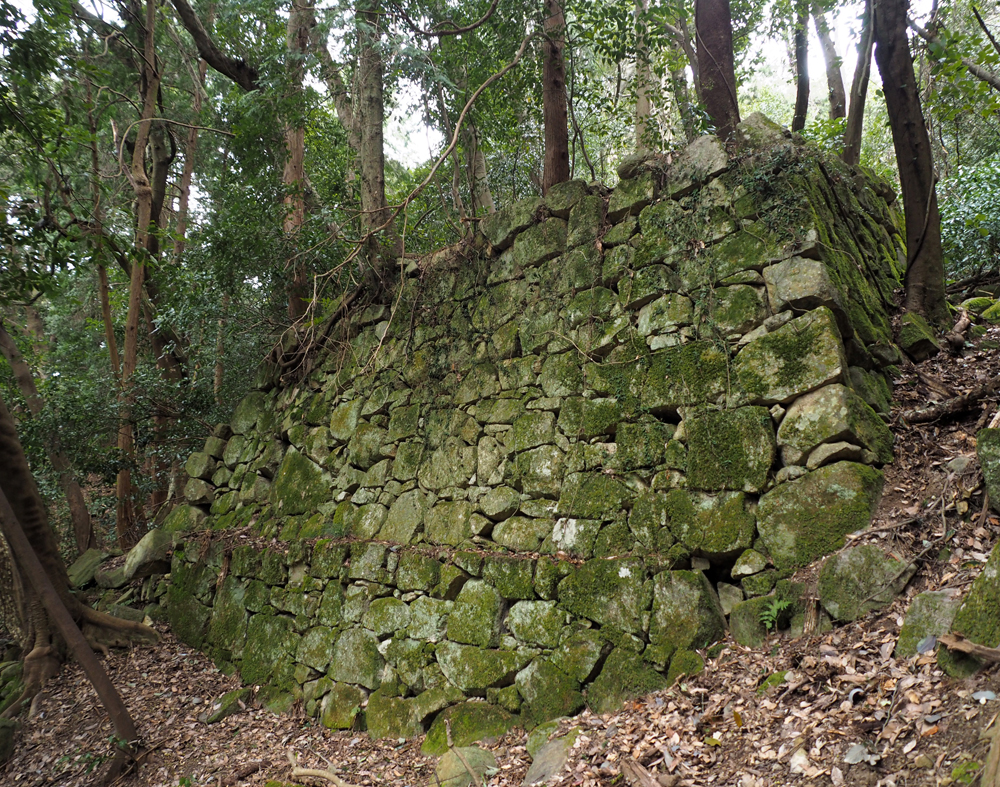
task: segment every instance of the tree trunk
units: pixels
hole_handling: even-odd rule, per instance
[[[470,183],[472,206],[472,212],[474,216],[488,215],[496,212],[495,204],[491,192],[487,175],[486,161],[480,143],[478,131],[470,116],[467,117],[461,130],[466,166]]]
[[[301,98],[306,56],[309,48],[310,25],[314,20],[312,0],[293,0],[287,24],[287,42],[288,57],[287,76],[294,119],[285,121],[286,156],[282,182],[285,190],[284,205],[285,212],[283,227],[289,250],[294,253],[298,234],[305,222],[304,126],[303,116],[294,103]],[[291,281],[288,300],[288,316],[293,323],[307,312],[307,270],[295,254],[288,264],[291,269]]]
[[[353,116],[358,135],[358,154],[360,174],[361,226],[367,241],[369,257],[373,265],[380,256],[379,236],[373,234],[382,229],[394,234],[389,225],[389,212],[386,207],[384,171],[384,141],[383,136],[384,114],[384,66],[380,50],[383,16],[379,0],[360,0],[357,10],[360,51],[356,76]]]
[[[179,196],[173,253],[175,261],[180,261],[186,244],[186,233],[188,225],[189,199],[198,143],[198,129],[194,127],[188,129],[185,146],[184,163],[179,188]],[[192,110],[195,119],[200,117],[203,101],[204,88],[207,72],[207,62],[203,59],[199,59],[197,72],[198,80],[193,87],[194,91]]]
[[[10,550],[0,550],[0,561],[14,559],[0,568],[3,584],[24,589],[29,584],[34,591],[20,607],[25,617],[22,642],[24,694],[4,714],[10,717],[20,712],[25,702],[35,695],[47,679],[57,673],[68,646],[94,685],[129,753],[137,737],[134,724],[91,648],[158,640],[156,632],[141,624],[115,618],[85,606],[70,591],[67,575],[48,521],[47,513],[27,464],[12,418],[4,402],[0,399],[0,531]]]
[[[796,77],[796,99],[791,127],[791,131],[802,131],[805,127],[808,111],[810,86],[808,68],[808,13],[806,4],[802,2],[797,4],[794,34],[794,65]]]
[[[824,59],[828,89],[829,107],[829,117],[834,120],[846,117],[846,95],[840,67],[840,60],[837,55],[824,12],[820,6],[814,4],[812,14],[815,27],[820,43]]]
[[[695,9],[696,43],[702,102],[715,126],[717,136],[724,141],[730,137],[740,120],[736,88],[731,16],[729,0],[696,0]]]
[[[138,123],[131,166],[129,173],[136,204],[135,256],[131,265],[129,294],[121,384],[121,405],[118,444],[120,459],[124,465],[118,474],[116,488],[118,501],[116,515],[116,531],[120,548],[129,549],[139,538],[140,520],[135,505],[135,492],[131,475],[135,460],[135,438],[133,416],[132,378],[137,368],[138,352],[138,333],[146,259],[155,237],[153,212],[154,191],[146,172],[146,148],[150,137],[160,77],[156,62],[154,40],[155,6],[153,0],[146,0],[144,54],[142,70],[143,97],[142,114]]]
[[[872,19],[873,11],[872,0],[866,0],[862,20],[861,38],[858,47],[858,59],[852,83],[849,112],[847,119],[842,159],[851,166],[858,166],[860,159],[864,113],[870,74],[870,68],[874,41]]]
[[[875,58],[881,75],[900,177],[906,229],[907,262],[904,307],[925,317],[931,322],[941,324],[947,319],[944,273],[932,151],[923,116],[907,36],[907,0],[875,0],[874,26]]]
[[[71,463],[62,448],[58,432],[52,431],[46,437],[46,450],[50,463],[57,474],[59,485],[66,497],[78,552],[82,554],[86,550],[96,546],[90,514],[80,485],[73,472]],[[44,402],[38,391],[31,371],[12,338],[0,320],[0,351],[10,364],[15,380],[32,416],[37,418],[44,406]]]
[[[558,0],[545,0],[545,15],[543,25],[545,39],[543,43],[543,99],[544,155],[542,186],[543,196],[554,185],[570,179],[568,116],[564,54],[564,39],[565,23],[562,9]]]
[[[636,43],[636,56],[635,79],[636,96],[635,119],[636,151],[648,150],[651,142],[649,125],[651,113],[650,91],[653,79],[648,48],[648,0],[635,0],[634,10]]]

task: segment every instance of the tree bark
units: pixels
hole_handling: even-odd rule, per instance
[[[905,275],[905,309],[922,315],[934,323],[943,324],[948,315],[945,297],[945,281],[932,151],[924,120],[906,32],[907,22],[907,0],[875,0],[874,23],[875,57],[881,75],[900,177],[906,229],[907,267]]]
[[[796,18],[794,32],[794,42],[796,85],[796,99],[791,127],[791,131],[802,131],[805,127],[808,111],[810,83],[808,69],[808,11],[804,2],[798,2],[796,10]]]
[[[828,89],[829,109],[829,117],[834,120],[846,117],[846,95],[840,67],[840,61],[837,55],[824,12],[820,6],[814,4],[812,12],[814,24],[820,43],[824,59]]]
[[[193,175],[198,144],[198,129],[193,127],[188,130],[185,146],[184,163],[179,186],[179,196],[173,253],[175,261],[180,261],[185,247],[191,185]],[[193,85],[194,92],[192,110],[194,118],[200,117],[203,101],[204,87],[207,74],[207,62],[203,59],[199,59],[197,74],[199,80]]]
[[[62,448],[58,432],[52,431],[46,437],[46,450],[50,463],[57,474],[59,485],[66,497],[78,552],[82,554],[86,550],[96,546],[96,539],[93,532],[92,522],[84,495],[72,469],[72,464]],[[10,365],[18,387],[32,416],[37,418],[44,406],[44,402],[38,391],[31,370],[0,319],[0,350]]]
[[[543,30],[545,37],[543,44],[543,100],[544,156],[542,182],[542,194],[546,194],[553,185],[566,181],[570,178],[569,157],[569,139],[564,52],[564,40],[565,22],[563,13],[559,0],[545,0]]]
[[[192,37],[201,57],[214,69],[230,79],[246,91],[253,91],[259,87],[257,71],[242,59],[230,57],[221,52],[208,34],[197,15],[186,0],[171,0],[184,27]]]
[[[851,166],[858,166],[860,159],[864,113],[870,74],[870,69],[874,39],[872,19],[873,11],[873,0],[866,0],[862,20],[861,38],[858,47],[858,59],[852,82],[849,113],[847,119],[842,159]]]
[[[495,213],[496,209],[489,184],[485,157],[481,147],[477,128],[471,117],[467,117],[461,131],[467,172],[469,177],[473,215],[478,217]]]
[[[709,116],[715,125],[717,136],[724,141],[730,137],[740,120],[736,88],[731,16],[729,0],[696,0],[695,10],[696,39],[698,70],[700,75],[701,99]]]

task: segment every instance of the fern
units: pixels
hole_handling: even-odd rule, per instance
[[[769,606],[760,610],[759,615],[759,620],[765,627],[769,631],[775,628],[778,620],[782,613],[791,607],[791,602],[774,596]]]

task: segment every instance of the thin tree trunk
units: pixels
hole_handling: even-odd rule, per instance
[[[224,293],[222,299],[222,315],[218,321],[216,341],[215,361],[213,379],[213,391],[214,399],[217,405],[221,404],[221,394],[224,377],[224,344],[225,324],[228,314],[228,310],[230,298],[229,293]]]
[[[380,256],[379,239],[375,232],[384,227],[394,237],[394,229],[388,226],[389,218],[385,197],[383,128],[384,122],[384,64],[379,50],[382,33],[382,14],[379,0],[359,0],[358,10],[360,50],[356,79],[353,115],[358,134],[358,152],[361,186],[362,229],[368,240],[369,259],[374,263]],[[402,248],[396,248],[395,252],[402,253]]]
[[[545,15],[543,23],[544,40],[543,47],[543,112],[544,134],[544,161],[541,189],[544,196],[553,185],[570,179],[568,116],[564,54],[564,38],[565,24],[563,12],[559,0],[545,0]]]
[[[670,71],[670,81],[686,141],[691,142],[697,136],[698,132],[685,71],[683,68]]]
[[[907,35],[907,0],[876,0],[874,19],[875,58],[880,71],[897,160],[905,215],[907,259],[904,306],[906,310],[921,314],[933,323],[943,323],[947,318],[944,271],[932,151],[922,112]]]
[[[829,117],[834,120],[846,117],[846,96],[843,80],[841,75],[840,60],[837,55],[824,12],[820,6],[814,4],[812,12],[814,24],[820,43],[824,59],[828,89],[829,107]]]
[[[154,193],[146,172],[146,148],[150,135],[160,77],[156,64],[154,40],[155,6],[152,0],[147,0],[146,4],[143,70],[143,105],[141,118],[138,124],[130,172],[130,176],[136,203],[136,218],[135,257],[132,261],[122,371],[121,407],[118,446],[120,458],[124,465],[118,474],[116,488],[118,502],[116,514],[116,529],[119,545],[122,549],[130,548],[139,538],[139,518],[135,505],[135,492],[132,481],[131,468],[135,462],[135,439],[133,419],[134,398],[131,391],[138,358],[138,330],[141,311],[146,256],[154,233],[150,233],[153,223],[152,209]]]
[[[90,514],[81,488],[72,470],[72,464],[62,448],[58,432],[50,431],[46,437],[45,444],[50,463],[57,474],[59,484],[66,497],[74,532],[77,549],[80,554],[96,545]],[[0,319],[0,351],[10,365],[17,385],[32,416],[39,416],[44,406],[44,402],[37,389],[31,370]]]
[[[864,114],[870,74],[870,68],[874,41],[872,20],[873,10],[873,0],[866,0],[862,20],[861,38],[858,47],[858,59],[852,82],[849,112],[847,119],[842,159],[851,166],[858,166],[860,159]]]
[[[729,0],[696,0],[695,8],[696,41],[702,102],[715,126],[717,136],[724,141],[730,137],[740,120],[736,89],[731,16]]]
[[[799,2],[796,9],[796,20],[794,32],[794,44],[796,84],[796,96],[795,105],[791,127],[791,131],[801,131],[805,127],[808,111],[810,83],[808,69],[808,14],[807,7],[804,2]]]
[[[480,216],[495,213],[496,209],[489,184],[485,157],[481,147],[477,128],[471,117],[467,117],[461,131],[465,156],[466,166],[471,184],[472,211],[474,216]]]
[[[649,127],[651,112],[650,91],[652,83],[652,74],[648,44],[648,25],[646,17],[648,10],[648,0],[635,0],[634,11],[636,42],[636,60],[635,79],[636,95],[635,118],[636,151],[648,150],[651,142]]]
[[[305,222],[304,175],[304,142],[305,132],[301,113],[294,108],[295,120],[286,120],[285,127],[286,156],[282,181],[285,190],[283,230],[291,252],[295,250],[297,237]],[[314,19],[312,0],[293,0],[287,24],[288,83],[293,105],[301,97],[306,55],[309,48],[310,24]],[[296,256],[288,262],[292,272],[288,303],[288,316],[293,323],[307,312],[307,272],[305,266]]]
[[[180,192],[177,213],[173,254],[176,261],[181,259],[186,243],[190,195],[198,143],[198,129],[193,127],[188,130],[185,148],[185,158],[179,188]],[[202,109],[204,88],[207,72],[207,62],[203,59],[199,59],[198,68],[198,83],[194,85],[194,93],[192,109],[195,118],[199,118]]]

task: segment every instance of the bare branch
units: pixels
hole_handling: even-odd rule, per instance
[[[460,27],[449,19],[435,24],[431,30],[424,30],[417,26],[400,6],[396,6],[395,9],[413,33],[428,37],[443,37],[462,34],[476,29],[490,19],[497,8],[499,0],[492,0],[491,4],[483,17],[468,26]],[[448,29],[436,29],[446,27]]]
[[[1000,77],[988,71],[978,64],[968,58],[960,57],[961,61],[972,75],[984,82],[988,84],[993,88],[1000,91]],[[944,47],[943,42],[938,38],[911,19],[908,19],[908,26],[922,38],[929,43]]]

